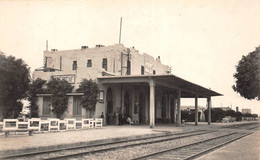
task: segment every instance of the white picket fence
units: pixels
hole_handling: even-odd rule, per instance
[[[3,122],[0,122],[0,131],[26,131],[30,130],[42,132],[60,131],[75,130],[79,130],[93,128],[101,128],[103,125],[103,119],[101,118],[90,118],[79,120],[74,119],[70,118],[62,120],[55,118],[49,118],[46,120],[42,120],[39,118],[32,118],[25,122],[21,122],[16,119],[4,119]]]

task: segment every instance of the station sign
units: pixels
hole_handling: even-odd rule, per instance
[[[153,66],[154,68],[153,64],[154,58],[151,56],[147,54],[144,54],[144,67],[145,71],[144,69],[145,73],[153,74]]]
[[[52,77],[56,79],[64,80],[68,81],[68,83],[74,84],[75,82],[75,74],[70,74],[66,75],[53,75]]]

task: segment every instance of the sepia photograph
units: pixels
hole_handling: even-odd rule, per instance
[[[260,160],[260,54],[260,0],[193,0],[123,0],[0,0],[0,159],[56,159],[139,160],[144,159],[187,160]]]

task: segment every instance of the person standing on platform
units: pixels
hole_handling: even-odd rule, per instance
[[[104,115],[102,111],[100,118],[102,118],[102,125],[104,125]]]

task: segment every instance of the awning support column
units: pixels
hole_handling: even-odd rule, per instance
[[[196,95],[195,100],[195,124],[197,127],[198,123],[198,95]]]
[[[211,123],[211,107],[212,109],[211,102],[211,97],[209,97],[207,98],[208,112],[208,125],[212,124]]]
[[[152,80],[151,79],[149,83],[150,89],[150,128],[153,128],[155,124],[155,82]]]
[[[173,123],[176,124],[176,98],[174,97],[173,111],[173,116],[172,114],[173,118]]]
[[[169,94],[167,95],[168,99],[168,116],[167,116],[169,120],[170,123],[171,116],[170,112],[171,114],[171,98]]]
[[[180,127],[181,125],[181,111],[180,107],[181,103],[181,90],[178,90],[177,95],[177,126]]]

